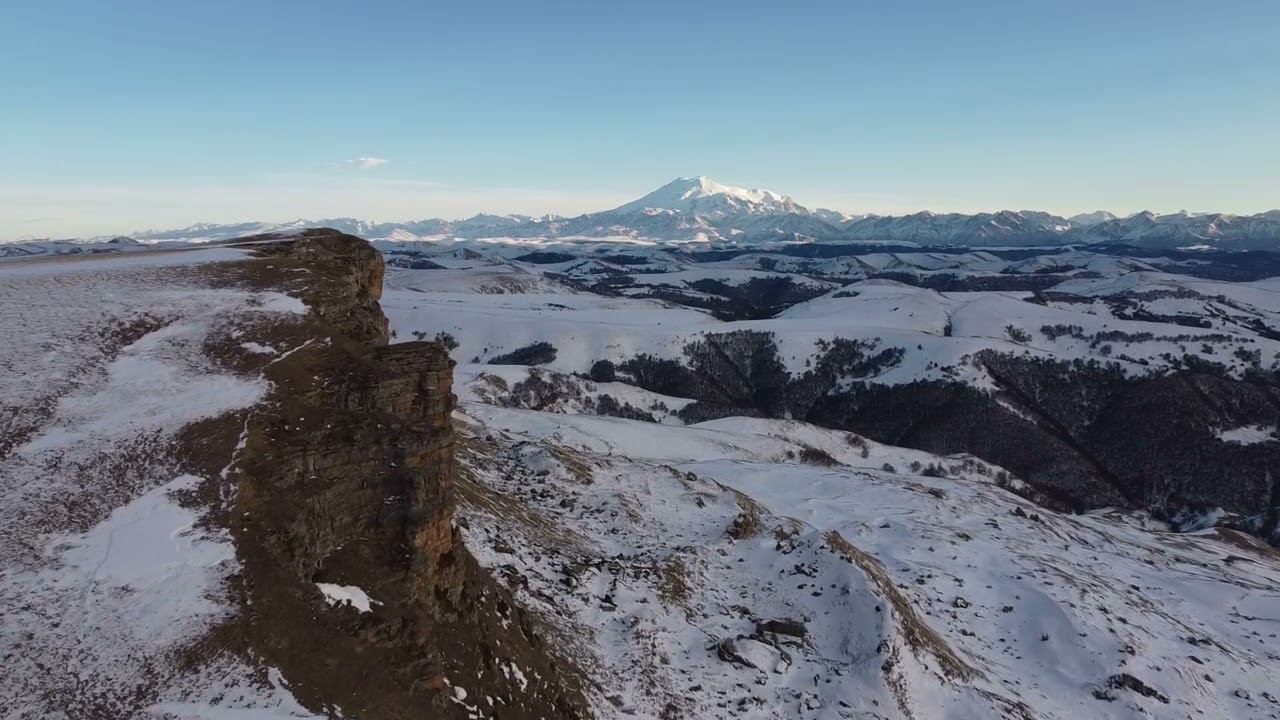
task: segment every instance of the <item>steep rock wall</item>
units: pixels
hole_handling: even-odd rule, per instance
[[[467,553],[453,524],[454,438],[450,422],[452,362],[436,343],[387,344],[387,322],[378,305],[383,269],[381,257],[364,241],[330,231],[315,231],[291,241],[259,246],[259,283],[285,285],[308,304],[309,315],[301,328],[276,329],[275,344],[293,347],[266,370],[275,389],[267,403],[247,421],[232,481],[234,501],[231,523],[243,569],[246,617],[234,630],[246,651],[279,668],[294,694],[308,707],[366,718],[468,717],[477,711],[498,718],[578,717],[585,715],[574,672],[548,648],[533,623]],[[370,612],[327,603],[318,583],[360,588],[372,601]]]

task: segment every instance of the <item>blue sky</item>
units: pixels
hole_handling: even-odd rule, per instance
[[[854,212],[1031,208],[1063,212],[1110,209],[1261,211],[1280,203],[1280,2],[1251,2],[696,2],[245,2],[8,0],[0,28],[0,237],[105,233],[194,222],[351,215],[383,221],[481,212],[573,213],[619,205],[677,176],[703,174],[729,184],[772,188],[805,203]],[[352,161],[383,158],[376,168]]]

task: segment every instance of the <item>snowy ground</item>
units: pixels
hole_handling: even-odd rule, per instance
[[[1274,552],[1210,532],[1178,536],[1145,516],[1104,512],[1070,517],[1041,509],[995,485],[996,469],[967,457],[935,457],[789,421],[732,418],[689,427],[514,409],[465,401],[457,419],[473,441],[465,445],[463,493],[468,545],[560,630],[598,683],[604,717],[1031,717],[1035,718],[1280,717],[1280,565]],[[757,623],[784,618],[802,622],[804,637],[757,631]],[[866,566],[843,560],[841,550],[874,559]],[[805,460],[809,448],[821,449],[826,459]]]
[[[205,510],[195,499],[196,489],[209,479],[183,473],[173,445],[177,433],[190,424],[247,408],[262,399],[268,387],[255,373],[228,373],[205,356],[205,344],[215,337],[234,335],[236,323],[303,312],[302,303],[285,295],[211,287],[201,273],[203,264],[245,258],[241,250],[211,249],[205,251],[82,257],[0,264],[0,504],[0,651],[5,659],[0,688],[0,707],[5,718],[112,717],[309,717],[271,675],[227,656],[200,667],[188,667],[183,655],[234,611],[224,583],[237,571],[236,555],[226,532],[205,522]]]
[[[886,253],[823,261],[822,271],[851,276],[842,286],[762,320],[722,321],[699,309],[655,299],[593,293],[581,283],[628,274],[638,288],[760,276],[762,254],[691,266],[675,254],[632,247],[546,248],[578,257],[557,262],[521,260],[528,247],[472,244],[428,251],[445,270],[391,269],[383,302],[399,337],[451,335],[463,436],[461,493],[468,546],[556,629],[562,643],[598,684],[596,698],[601,717],[706,718],[1053,718],[1280,717],[1280,555],[1230,530],[1177,534],[1145,514],[1104,511],[1071,516],[1045,510],[1012,493],[1020,483],[1003,470],[968,456],[939,457],[793,421],[731,418],[686,427],[670,411],[687,402],[618,383],[592,383],[579,376],[597,359],[623,360],[642,353],[678,359],[686,342],[705,333],[745,329],[773,331],[788,371],[802,371],[820,339],[871,338],[906,351],[905,360],[871,381],[886,384],[940,376],[985,384],[967,359],[982,348],[1059,359],[1115,360],[1130,374],[1143,374],[1211,344],[1230,372],[1274,367],[1280,355],[1280,296],[1273,281],[1226,283],[1165,274],[1146,262],[1074,252],[1010,262],[979,250],[968,254]],[[940,292],[864,275],[881,270],[939,273],[1064,272],[1080,273],[1061,287],[1069,295],[1038,298],[1025,291]],[[555,346],[555,358],[534,370],[487,361],[540,340]],[[535,373],[565,393],[536,410],[513,389]],[[604,394],[653,413],[653,423],[595,415]],[[1228,443],[1274,442],[1274,426],[1221,427]],[[765,256],[770,273],[814,274],[813,260]],[[629,255],[622,266],[607,262],[613,252]]]
[[[551,342],[558,354],[546,367],[563,372],[585,372],[595,359],[626,360],[640,353],[679,359],[686,343],[707,332],[753,330],[773,333],[782,359],[791,374],[803,372],[816,353],[817,343],[838,337],[867,340],[906,351],[902,362],[871,381],[890,385],[924,379],[962,379],[984,388],[990,380],[970,366],[974,353],[986,349],[1045,358],[1116,363],[1129,375],[1144,375],[1191,355],[1224,365],[1231,374],[1280,368],[1280,294],[1273,279],[1233,284],[1159,272],[1139,261],[1080,253],[1055,254],[1048,260],[1076,274],[1054,286],[1047,301],[1027,291],[942,292],[885,278],[866,279],[868,273],[889,270],[928,274],[940,267],[960,277],[1007,276],[1013,268],[1033,273],[1040,268],[1030,260],[1004,261],[983,252],[939,255],[927,252],[868,255],[817,262],[782,256],[742,255],[726,261],[697,263],[663,252],[614,247],[609,251],[644,265],[602,265],[605,247],[556,249],[570,259],[557,263],[525,262],[529,247],[471,243],[461,249],[424,243],[380,243],[389,252],[415,252],[448,270],[389,269],[383,305],[400,335],[450,333],[461,344],[454,357],[477,363],[538,341]],[[711,278],[736,286],[759,277],[784,277],[825,291],[820,296],[792,305],[771,318],[723,322],[696,307],[631,295],[663,287],[691,298],[706,297],[689,284]],[[572,284],[603,281],[623,287],[618,296],[605,296]],[[793,273],[763,273],[744,268],[762,261]],[[814,277],[846,277],[844,284]]]

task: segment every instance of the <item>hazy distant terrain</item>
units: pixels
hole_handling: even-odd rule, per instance
[[[832,210],[808,208],[779,193],[726,186],[705,177],[679,178],[645,196],[614,209],[571,217],[479,214],[464,220],[429,219],[406,222],[372,222],[350,218],[301,220],[285,223],[196,224],[185,228],[136,232],[129,238],[142,242],[223,240],[261,233],[327,227],[369,239],[562,239],[579,238],[688,243],[749,244],[774,241],[891,243],[924,246],[1051,246],[1108,243],[1151,249],[1275,250],[1280,247],[1280,209],[1248,216],[1217,213],[1181,213],[1159,215],[1147,211],[1120,218],[1103,210],[1067,218],[1036,211],[1004,211],[969,215],[922,212],[901,216],[853,216]]]

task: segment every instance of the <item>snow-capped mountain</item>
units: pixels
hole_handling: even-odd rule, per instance
[[[971,215],[957,214],[937,214],[924,211],[907,216],[889,217],[870,217],[850,224],[845,233],[847,239],[869,241],[888,241],[929,245],[1034,245],[1059,244],[1071,226],[1068,220],[1048,213],[1031,211],[1004,211]]]
[[[1071,223],[1074,227],[1085,227],[1098,224],[1104,222],[1115,220],[1118,216],[1108,211],[1102,210],[1077,214],[1068,218]]]
[[[702,176],[676,179],[639,198],[612,209],[573,217],[479,214],[458,221],[435,218],[402,222],[372,222],[355,218],[303,219],[282,223],[197,224],[175,230],[147,230],[131,236],[144,244],[165,241],[215,241],[271,232],[295,232],[304,228],[328,227],[369,239],[513,238],[518,239],[591,238],[626,238],[675,243],[699,242],[737,245],[778,241],[801,242],[851,242],[930,246],[1043,246],[1115,243],[1166,249],[1197,247],[1236,250],[1280,249],[1280,209],[1249,216],[1179,212],[1162,216],[1148,211],[1121,218],[1105,210],[1064,217],[1040,211],[1001,211],[970,214],[921,212],[899,216],[851,215],[828,209],[811,209],[774,190],[737,188]]]
[[[447,220],[436,218],[402,222],[375,222],[347,217],[310,220],[302,219],[281,223],[253,222],[226,224],[200,223],[178,229],[141,231],[133,234],[131,238],[143,242],[151,242],[172,240],[209,242],[259,234],[291,232],[311,228],[325,227],[361,237],[376,238],[400,237],[406,239],[437,236],[483,237],[489,234],[501,234],[502,230],[532,222],[534,218],[523,215],[498,215],[481,213],[461,220]]]
[[[663,210],[715,218],[745,214],[753,215],[766,214],[811,214],[808,209],[796,203],[792,198],[765,189],[747,189],[724,185],[704,176],[679,178],[638,199],[615,208],[611,213],[626,214],[647,210]]]
[[[1149,211],[1080,228],[1071,234],[1072,239],[1079,242],[1109,241],[1151,248],[1202,246],[1234,250],[1280,249],[1280,209],[1247,216],[1217,213],[1192,214],[1185,211],[1164,215],[1157,215]]]

